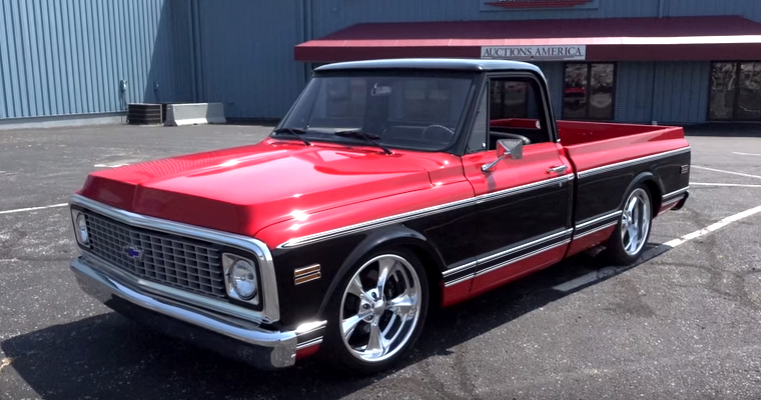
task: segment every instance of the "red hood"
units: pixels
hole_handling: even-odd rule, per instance
[[[456,158],[451,155],[398,151],[390,157],[370,148],[351,148],[341,145],[323,144],[307,147],[299,143],[277,141],[268,139],[259,144],[152,161],[91,173],[80,193],[89,198],[132,212],[245,235],[252,235],[268,225],[348,204],[431,187],[431,175],[438,181],[447,177],[435,175],[447,164],[454,163]]]

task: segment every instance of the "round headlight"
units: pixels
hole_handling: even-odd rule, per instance
[[[76,233],[79,240],[81,244],[87,244],[89,240],[89,234],[87,228],[85,217],[84,213],[78,213],[75,220],[76,224],[77,231]]]
[[[254,266],[248,262],[243,260],[239,260],[235,262],[230,271],[230,280],[235,291],[242,299],[247,300],[251,299],[256,295],[257,289],[256,272]]]

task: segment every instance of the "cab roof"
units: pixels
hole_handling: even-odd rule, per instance
[[[525,62],[505,60],[477,59],[454,59],[432,58],[404,58],[402,59],[386,59],[343,62],[334,63],[321,66],[315,69],[316,72],[350,70],[405,69],[426,69],[483,72],[488,71],[518,70],[535,72],[541,74],[541,70],[537,66]]]

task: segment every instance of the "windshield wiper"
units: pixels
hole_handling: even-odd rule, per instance
[[[276,134],[289,134],[299,139],[303,142],[308,146],[311,146],[311,142],[310,142],[301,136],[307,133],[305,130],[298,128],[279,128],[272,131]]]
[[[387,156],[393,154],[388,148],[380,143],[376,141],[380,139],[378,135],[370,133],[366,133],[359,130],[345,130],[343,131],[337,131],[334,133],[338,136],[356,138],[362,139],[371,144],[381,148]]]

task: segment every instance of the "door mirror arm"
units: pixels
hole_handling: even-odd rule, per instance
[[[494,170],[499,163],[505,158],[518,159],[522,159],[523,149],[523,143],[521,140],[513,139],[501,139],[497,141],[497,150],[496,148],[497,158],[493,161],[483,165],[481,168],[483,172],[489,172]]]

